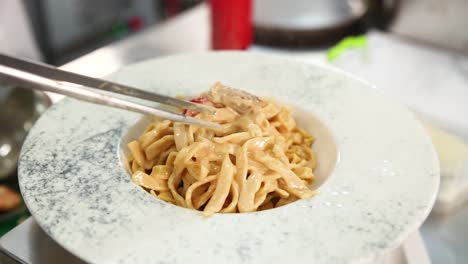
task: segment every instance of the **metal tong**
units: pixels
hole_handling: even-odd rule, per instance
[[[88,102],[155,116],[164,119],[211,128],[219,128],[220,125],[168,110],[165,106],[169,106],[182,109],[187,109],[199,112],[209,113],[213,113],[215,110],[207,106],[139,89],[125,85],[86,76],[62,70],[52,66],[11,57],[6,55],[0,54],[0,84],[56,93],[71,97],[79,100]],[[116,97],[109,94],[101,93],[94,90],[118,94],[159,103],[158,107],[153,107]]]

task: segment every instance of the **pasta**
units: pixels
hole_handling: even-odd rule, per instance
[[[288,109],[268,100],[262,100],[250,94],[230,88],[219,83],[215,83],[208,92],[191,101],[216,108],[214,114],[197,113],[186,109],[185,114],[220,124],[222,129],[216,130],[162,120],[155,120],[138,139],[127,144],[130,151],[129,165],[132,175],[132,181],[147,190],[151,195],[165,201],[184,207],[202,211],[207,216],[216,213],[235,213],[250,212],[278,207],[301,199],[313,196],[316,192],[309,187],[314,181],[315,156],[311,148],[314,138],[297,126]]]

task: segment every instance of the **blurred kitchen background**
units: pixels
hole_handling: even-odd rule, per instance
[[[323,43],[325,39],[361,32],[377,28],[419,42],[464,53],[468,53],[468,34],[463,29],[468,25],[468,21],[465,17],[468,7],[468,2],[460,0],[334,0],[329,1],[317,0],[312,1],[296,0],[289,1],[273,0],[253,0],[259,8],[255,9],[256,32],[257,42],[285,46],[309,46]],[[203,2],[202,0],[102,0],[98,1],[84,0],[3,0],[0,4],[0,48],[2,52],[44,61],[56,65],[61,65],[98,48],[132,35],[163,22]],[[268,35],[265,28],[279,31],[286,29],[296,32],[289,35],[300,35],[292,41],[290,36],[277,41],[275,34]],[[343,32],[327,35],[331,29],[343,26]]]
[[[0,0],[0,53],[38,61],[58,66],[64,69],[96,77],[102,77],[130,63],[170,54],[228,49],[236,49],[277,54],[311,63],[341,68],[375,84],[377,88],[403,102],[422,120],[437,149],[441,165],[441,189],[433,212],[420,230],[422,245],[418,250],[405,248],[406,263],[426,263],[422,259],[436,263],[468,263],[468,153],[468,29],[468,1],[460,0],[209,0]],[[42,94],[15,88],[0,87],[0,237],[24,220],[28,220],[0,239],[0,251],[7,251],[25,263],[40,263],[34,260],[33,246],[9,248],[11,240],[23,245],[28,245],[28,229],[37,228],[20,198],[16,173],[17,159],[22,142],[36,119],[52,104],[62,97],[51,94]],[[52,245],[50,256],[71,257],[56,251],[64,250]],[[46,245],[54,243],[43,234]]]

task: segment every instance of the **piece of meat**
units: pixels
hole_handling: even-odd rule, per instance
[[[256,96],[241,90],[232,88],[221,84],[222,83],[218,82],[211,87],[209,92],[204,95],[211,101],[216,104],[221,104],[231,108],[240,114],[244,114],[254,110],[262,105],[262,100]]]
[[[12,190],[8,187],[4,185],[0,185],[0,212],[3,212],[11,210],[15,208],[21,204],[21,198],[19,194]]]

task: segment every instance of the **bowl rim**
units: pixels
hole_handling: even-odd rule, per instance
[[[50,206],[52,200],[57,199],[56,194],[43,194],[48,197],[38,198],[39,191],[31,187],[31,174],[40,159],[37,156],[41,143],[50,143],[54,138],[49,136],[45,136],[43,132],[51,129],[48,124],[62,115],[67,114],[79,105],[75,100],[66,99],[54,105],[41,117],[39,121],[31,131],[21,152],[19,175],[21,191],[28,207],[40,226],[50,236],[70,252],[87,261],[95,262],[100,253],[92,252],[85,252],[77,241],[69,241],[58,232],[64,231],[63,226],[56,228],[56,214],[52,216],[47,215],[41,207]],[[246,64],[255,64],[254,60],[265,60],[269,63],[283,64],[287,66],[274,66],[278,67],[304,67],[308,69],[313,69],[332,77],[339,77],[361,87],[377,98],[382,98],[382,92],[372,89],[372,85],[343,71],[333,68],[307,64],[279,56],[263,55],[253,53],[237,52],[205,52],[192,54],[176,55],[142,62],[128,66],[110,76],[116,80],[122,75],[127,77],[144,69],[152,68],[156,65],[161,65],[175,61],[193,60],[203,58],[207,61],[219,58],[223,60],[243,60],[250,61]],[[381,238],[389,243],[381,247],[377,246],[370,251],[363,251],[359,257],[354,256],[353,261],[364,261],[371,258],[387,249],[395,248],[411,233],[416,230],[429,213],[435,201],[440,179],[432,175],[426,186],[433,188],[427,191],[427,197],[425,196],[424,206],[420,207],[415,216],[406,217],[413,222],[401,224],[405,229],[392,232],[399,234],[391,238]],[[435,151],[428,137],[411,113],[390,99],[386,98],[386,102],[393,107],[398,108],[408,123],[413,126],[413,130],[421,129],[414,133],[422,137],[422,147],[431,163],[423,164],[430,167],[431,174],[438,174],[439,168]],[[273,210],[266,211],[261,214],[256,213],[231,215],[220,215],[212,218],[214,223],[223,224],[219,219],[229,219],[223,223],[234,222],[233,218],[249,218],[253,216],[259,219],[272,216],[284,218],[291,210],[304,207],[313,200],[301,201]],[[144,205],[160,206],[160,210],[167,213],[172,209],[154,201],[145,201]],[[184,209],[184,218],[195,219],[192,217],[200,217],[200,214]],[[328,179],[320,188],[328,188],[327,191],[336,184]],[[48,179],[44,173],[36,173],[33,175],[41,180]],[[135,114],[124,114],[126,119],[135,121]],[[339,157],[338,163],[347,158],[341,155],[340,147],[338,147]],[[325,211],[329,214],[334,211],[321,209],[314,208],[315,212]],[[329,262],[333,259],[322,257],[318,262]],[[70,136],[71,131],[65,131],[61,137]],[[358,238],[359,234],[356,230],[348,230]],[[57,213],[57,207],[52,207],[51,213]],[[125,126],[120,120],[117,125],[121,128]],[[115,111],[108,109],[102,112],[111,113]],[[144,192],[139,186],[133,186],[140,191]],[[193,221],[200,225],[200,218]],[[105,114],[96,112],[97,117]],[[116,136],[120,137],[121,131],[118,131]],[[61,219],[65,221],[74,222],[69,219]],[[48,145],[53,151],[55,146]],[[376,205],[369,205],[374,210]],[[43,168],[47,172],[51,172],[47,168]],[[174,206],[174,208],[181,209],[180,207]],[[78,107],[84,110],[84,106]],[[71,228],[73,232],[79,232]],[[335,174],[332,178],[337,178]],[[51,187],[55,188],[59,185]],[[392,219],[396,217],[392,215]]]

